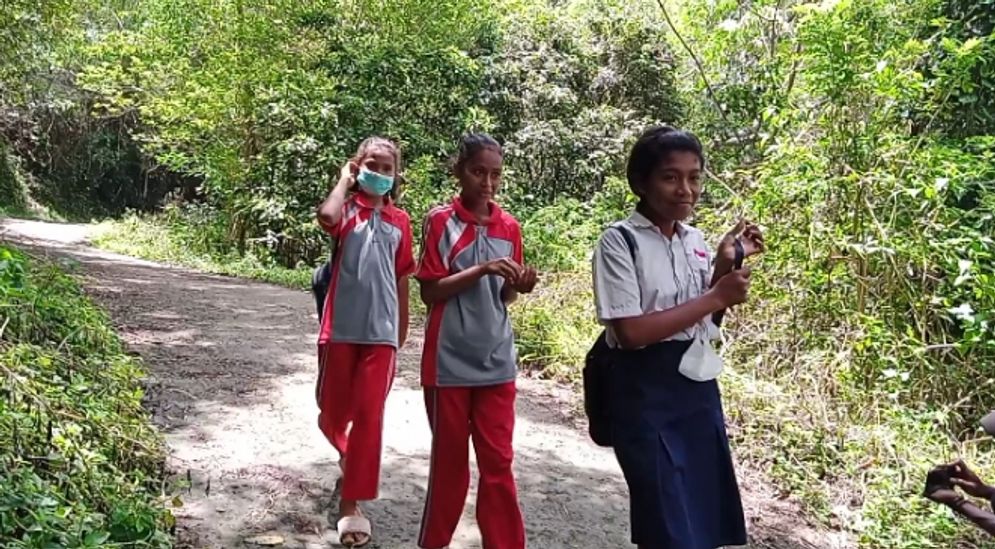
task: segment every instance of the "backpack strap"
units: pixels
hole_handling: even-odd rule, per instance
[[[339,238],[337,237],[331,239],[329,262],[333,266],[337,255],[339,247]]]
[[[631,257],[635,266],[635,264],[638,247],[634,236],[629,229],[625,228],[623,224],[620,222],[610,226],[610,228],[619,232],[623,237],[625,241]]]
[[[611,225],[609,228],[617,231],[622,235],[628,249],[633,264],[633,268],[638,280],[638,270],[637,258],[638,246],[634,235],[630,229],[625,226],[623,222],[618,222]]]

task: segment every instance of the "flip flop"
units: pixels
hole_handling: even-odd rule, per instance
[[[344,517],[338,520],[336,528],[339,535],[340,544],[349,549],[358,549],[367,545],[372,541],[371,524],[369,520],[362,516],[353,515]],[[359,541],[348,544],[341,540],[347,536],[352,536],[354,540],[359,537]]]

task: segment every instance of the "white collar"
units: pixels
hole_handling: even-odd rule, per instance
[[[659,228],[650,220],[638,211],[634,210],[627,220],[631,225],[637,228],[643,228],[647,229],[651,228],[659,231]],[[676,234],[682,239],[688,234],[690,227],[681,222],[676,222]]]

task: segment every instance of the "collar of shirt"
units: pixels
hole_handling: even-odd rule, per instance
[[[658,232],[660,232],[658,227],[650,220],[638,211],[633,211],[628,220],[629,224],[636,228],[643,229],[652,229]],[[688,233],[689,227],[683,223],[679,222],[676,222],[676,233],[682,240]]]
[[[461,198],[458,196],[453,199],[453,207],[457,217],[462,221],[471,224],[475,224],[488,226],[496,223],[501,217],[503,211],[494,200],[488,202],[489,214],[487,218],[482,221],[478,219],[477,215],[472,212],[463,205]]]
[[[378,210],[383,218],[393,219],[395,209],[392,201],[389,196],[384,196],[382,206],[375,204],[373,200],[363,192],[356,192],[348,201],[362,209],[369,210]]]

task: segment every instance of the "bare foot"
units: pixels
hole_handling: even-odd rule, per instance
[[[370,542],[371,538],[368,534],[361,532],[340,532],[340,544],[348,548],[364,546]],[[357,501],[349,500],[341,500],[340,505],[339,516],[340,520],[347,517],[364,517]]]

